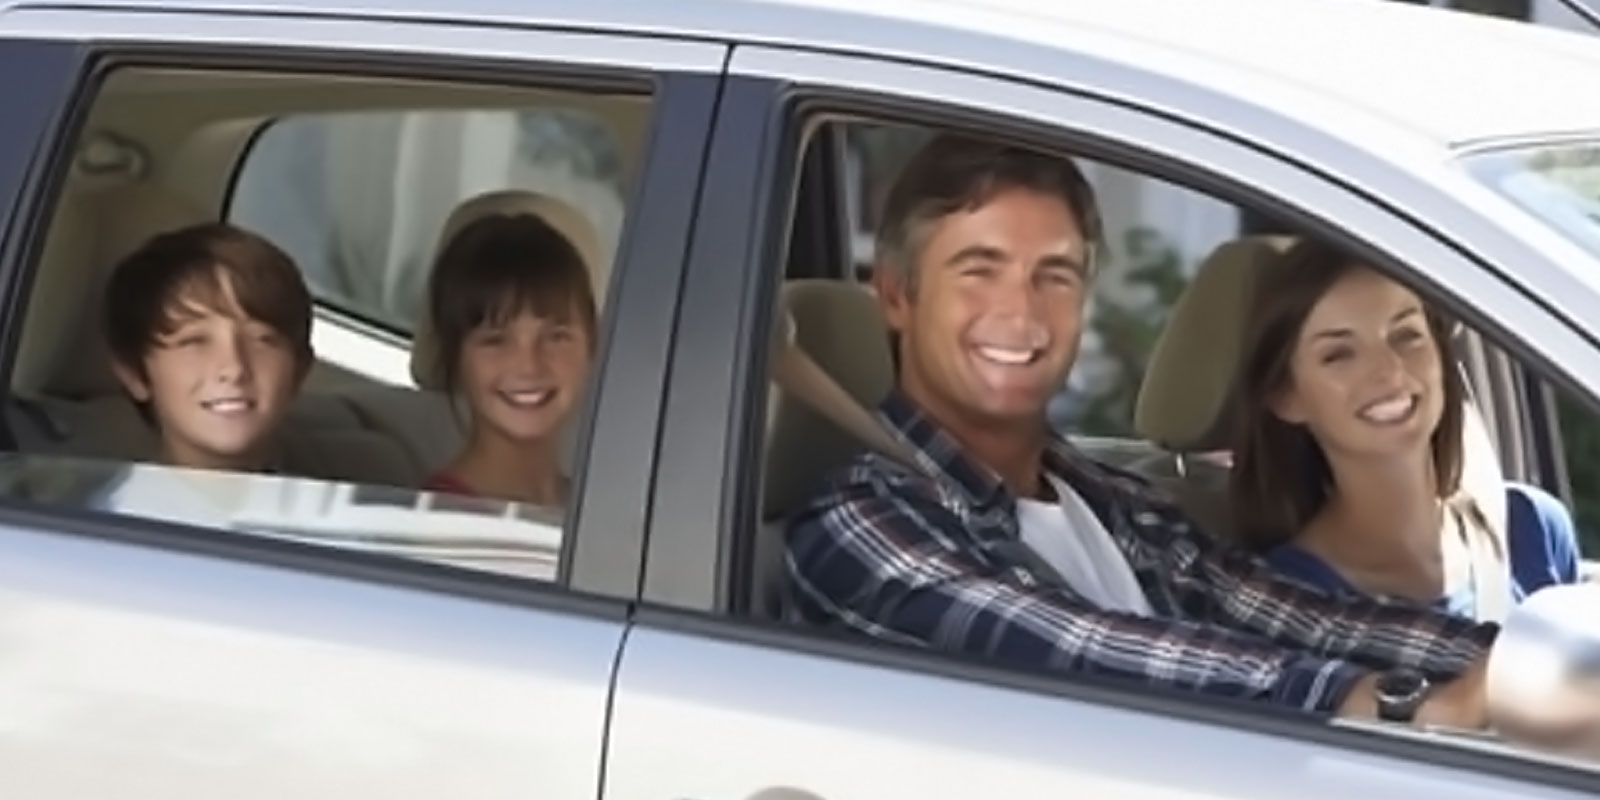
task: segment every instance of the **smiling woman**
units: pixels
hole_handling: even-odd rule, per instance
[[[1570,515],[1543,492],[1521,484],[1507,487],[1510,522],[1507,542],[1502,547],[1485,508],[1462,490],[1464,383],[1451,344],[1454,324],[1407,287],[1326,244],[1306,238],[1268,265],[1256,286],[1239,379],[1232,484],[1233,515],[1245,540],[1261,550],[1279,571],[1330,592],[1376,595],[1435,605],[1457,616],[1499,620],[1510,604],[1548,584],[1577,580],[1577,547]]]

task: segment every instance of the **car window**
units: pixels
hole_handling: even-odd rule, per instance
[[[1207,255],[1224,242],[1246,233],[1251,220],[1235,205],[1162,180],[1101,163],[1079,160],[1095,190],[1105,225],[1104,246],[1099,256],[1099,272],[1077,365],[1049,408],[1052,422],[1062,432],[1095,437],[1137,437],[1132,418],[1140,380],[1170,308]],[[885,193],[907,158],[930,134],[929,129],[903,125],[843,123],[846,146],[846,206],[853,228],[850,241],[854,274],[862,278],[870,274],[874,237]]]
[[[1600,142],[1588,140],[1499,149],[1472,155],[1465,159],[1469,171],[1488,187],[1532,214],[1552,229],[1593,253],[1600,254]]]
[[[38,262],[12,382],[10,427],[19,449],[0,463],[0,498],[393,556],[542,580],[556,577],[567,503],[583,480],[574,470],[616,243],[625,222],[624,196],[653,107],[648,83],[631,92],[473,85],[361,76],[129,67],[111,72],[94,100]],[[446,270],[443,318],[424,314],[434,270]],[[223,273],[182,272],[198,252]],[[141,270],[142,280],[114,282],[118,270]]]
[[[555,509],[495,499],[285,476],[189,469],[155,464],[12,453],[0,455],[0,485],[6,498],[49,506],[68,507],[316,545],[384,554],[547,581],[555,579],[562,534],[561,514]]]
[[[296,258],[319,302],[410,337],[424,301],[426,276],[437,245],[437,233],[451,209],[468,197],[490,190],[535,186],[579,208],[597,227],[610,252],[622,225],[625,166],[616,133],[594,114],[578,109],[554,107],[527,109],[422,110],[287,115],[265,126],[244,159],[229,204],[229,220],[269,236]]]

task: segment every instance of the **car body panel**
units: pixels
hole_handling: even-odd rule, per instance
[[[1600,131],[1600,98],[1581,92],[1559,104],[1513,80],[1519,66],[1555,71],[1584,86],[1600,76],[1600,48],[1580,38],[1361,2],[1246,0],[1201,10],[1191,0],[1080,4],[1050,12],[953,2],[891,3],[863,11],[837,3],[623,2],[196,0],[182,5],[104,0],[3,5],[0,35],[154,49],[303,53],[587,70],[662,69],[691,74],[656,129],[634,200],[657,212],[625,235],[620,261],[617,284],[590,445],[575,467],[583,475],[565,587],[537,587],[434,567],[193,529],[1,512],[0,655],[0,779],[26,797],[221,797],[963,797],[1021,793],[1164,797],[1575,797],[1600,776],[1496,747],[1340,729],[1279,713],[1224,709],[1120,686],[1054,688],[920,652],[883,657],[871,644],[795,632],[787,639],[723,617],[749,517],[771,298],[795,141],[787,101],[810,93],[873,112],[916,107],[972,125],[992,114],[997,129],[1134,162],[1186,167],[1193,182],[1251,192],[1311,226],[1353,231],[1488,328],[1518,341],[1591,397],[1600,397],[1600,352],[1587,322],[1600,317],[1593,260],[1473,183],[1450,163],[1459,145]],[[1452,77],[1435,84],[1377,79],[1403,68]],[[1472,45],[1508,41],[1505,61],[1490,64]],[[1433,60],[1409,43],[1421,34],[1448,43]]]
[[[1172,717],[1152,710],[1023,690],[740,641],[686,633],[684,627],[641,624],[631,632],[618,680],[605,789],[607,800],[649,800],[660,797],[733,798],[950,798],[1041,796],[1157,798],[1305,798],[1389,800],[1442,797],[1482,800],[1586,797],[1587,792],[1531,784],[1383,752],[1382,739],[1367,750],[1336,747],[1275,732],[1232,728]],[[1282,723],[1284,729],[1321,727],[1310,719]],[[1396,736],[1387,745],[1392,752],[1404,749]]]
[[[1462,14],[1449,14],[1373,0],[1239,0],[1198,6],[1178,0],[1130,0],[1113,4],[1070,3],[1042,6],[1023,0],[899,0],[870,4],[839,0],[682,0],[668,4],[639,0],[607,2],[470,0],[443,5],[433,0],[337,0],[190,0],[185,11],[471,22],[499,26],[563,26],[881,55],[1076,86],[1082,79],[1055,60],[1063,50],[1076,52],[1137,73],[1173,79],[1170,90],[1136,95],[1180,114],[1200,113],[1218,93],[1250,98],[1264,108],[1281,108],[1300,119],[1340,123],[1353,137],[1365,125],[1404,130],[1439,141],[1455,142],[1521,133],[1594,128],[1600,102],[1554,86],[1529,84],[1522,71],[1480,56],[1487,45],[1536,74],[1600,70],[1600,53],[1580,35]],[[100,0],[72,7],[160,11],[164,4],[153,0]],[[1450,83],[1386,80],[1409,70],[1453,78]],[[1098,87],[1113,97],[1129,88],[1113,82]],[[21,2],[17,9],[48,8],[55,4]],[[1561,91],[1561,103],[1549,103],[1548,91]]]
[[[610,673],[623,633],[623,620],[462,598],[202,555],[6,526],[0,529],[0,749],[6,796],[39,800],[114,796],[124,798],[466,798],[591,797],[599,777]]]

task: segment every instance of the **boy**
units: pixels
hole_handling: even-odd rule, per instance
[[[275,466],[275,431],[314,361],[310,337],[312,300],[296,266],[285,253],[259,236],[224,224],[207,223],[157,235],[117,265],[108,283],[104,311],[105,332],[116,377],[160,435],[160,459],[170,465],[214,470],[265,471]]]

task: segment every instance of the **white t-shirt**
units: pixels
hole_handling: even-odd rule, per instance
[[[1070,587],[1103,610],[1150,616],[1153,612],[1125,556],[1083,498],[1069,485],[1052,475],[1046,474],[1059,502],[1051,503],[1019,498],[1017,512],[1022,541],[1060,574]]]

